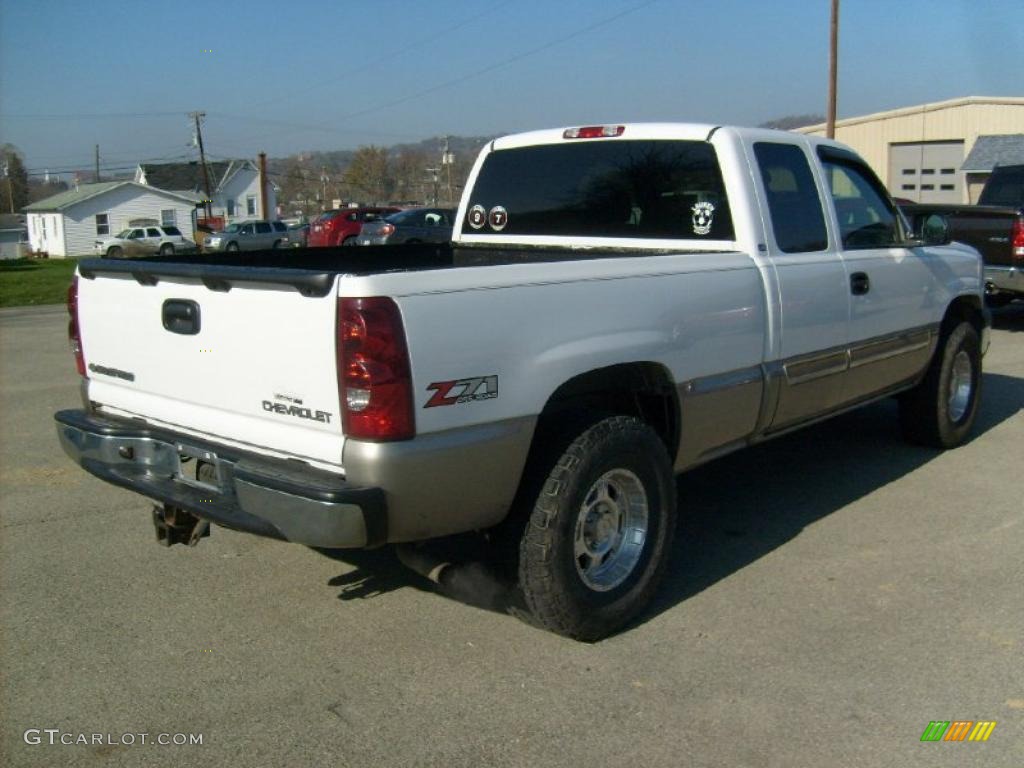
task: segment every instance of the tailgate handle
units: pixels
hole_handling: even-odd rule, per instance
[[[185,335],[194,335],[200,332],[200,308],[197,302],[191,300],[173,299],[168,299],[163,302],[162,309],[162,317],[163,327],[170,332]]]

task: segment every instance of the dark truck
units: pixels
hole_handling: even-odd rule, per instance
[[[950,239],[971,245],[982,254],[985,266],[986,300],[990,306],[1002,306],[1016,299],[1024,299],[1024,165],[996,166],[984,187],[977,205],[930,205],[910,204],[901,207],[911,219],[914,231],[921,235],[923,228],[948,227]]]

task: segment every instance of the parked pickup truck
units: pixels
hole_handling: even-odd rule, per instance
[[[986,300],[990,306],[1002,306],[1015,299],[1024,298],[1024,165],[996,166],[985,185],[976,205],[910,205],[903,208],[912,219],[915,230],[920,233],[923,227],[947,226],[951,239],[968,244],[979,250],[985,263]]]
[[[481,530],[516,543],[516,572],[525,605],[541,625],[574,638],[595,640],[623,626],[649,602],[670,556],[676,513],[675,473],[859,405],[896,394],[903,431],[914,442],[946,449],[965,441],[977,414],[988,325],[981,260],[972,247],[914,240],[873,172],[844,145],[791,133],[689,124],[633,124],[538,131],[494,140],[479,154],[460,205],[452,244],[316,249],[133,261],[83,260],[69,295],[70,333],[85,400],[83,408],[55,414],[60,441],[70,457],[95,476],[155,500],[158,539],[197,542],[210,523],[312,546],[364,548]]]

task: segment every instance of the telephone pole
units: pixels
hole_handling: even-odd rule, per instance
[[[212,196],[210,183],[209,172],[206,164],[204,148],[201,130],[201,119],[205,117],[205,112],[197,111],[188,115],[194,120],[196,133],[196,140],[200,154],[200,163],[203,174],[205,191],[206,195],[205,204],[206,218],[212,217]]]
[[[452,187],[451,178],[452,166],[454,163],[454,155],[450,150],[449,139],[448,135],[443,137],[444,142],[442,158],[442,165],[446,170],[447,191],[446,198],[446,202],[450,203],[452,200]]]
[[[99,146],[97,143],[95,146],[95,167],[94,182],[98,184],[100,180],[99,157]]]
[[[259,158],[259,176],[261,207],[261,218],[265,221],[269,219],[268,212],[268,204],[267,187],[268,183],[267,176],[267,163],[266,165],[267,156],[265,152],[260,152],[258,156]]]
[[[839,0],[831,0],[830,44],[829,63],[829,82],[827,111],[826,138],[834,139],[835,135],[837,91],[838,30]]]

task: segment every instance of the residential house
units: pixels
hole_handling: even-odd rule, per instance
[[[212,216],[223,217],[227,223],[262,217],[262,193],[260,187],[259,171],[255,163],[249,160],[231,160],[206,163],[209,176]],[[198,161],[180,163],[141,163],[136,170],[135,178],[136,182],[176,193],[205,198],[206,190],[202,167]],[[275,185],[267,183],[267,210],[269,219],[277,219]]]
[[[0,259],[17,259],[26,255],[29,249],[25,216],[20,214],[0,214]]]
[[[169,192],[126,180],[81,185],[25,207],[29,240],[32,250],[45,252],[51,257],[79,256],[93,253],[96,239],[114,235],[130,226],[129,222],[138,219],[151,219],[166,225],[176,225],[187,238],[191,238],[193,229],[193,214],[199,199],[195,196]]]

